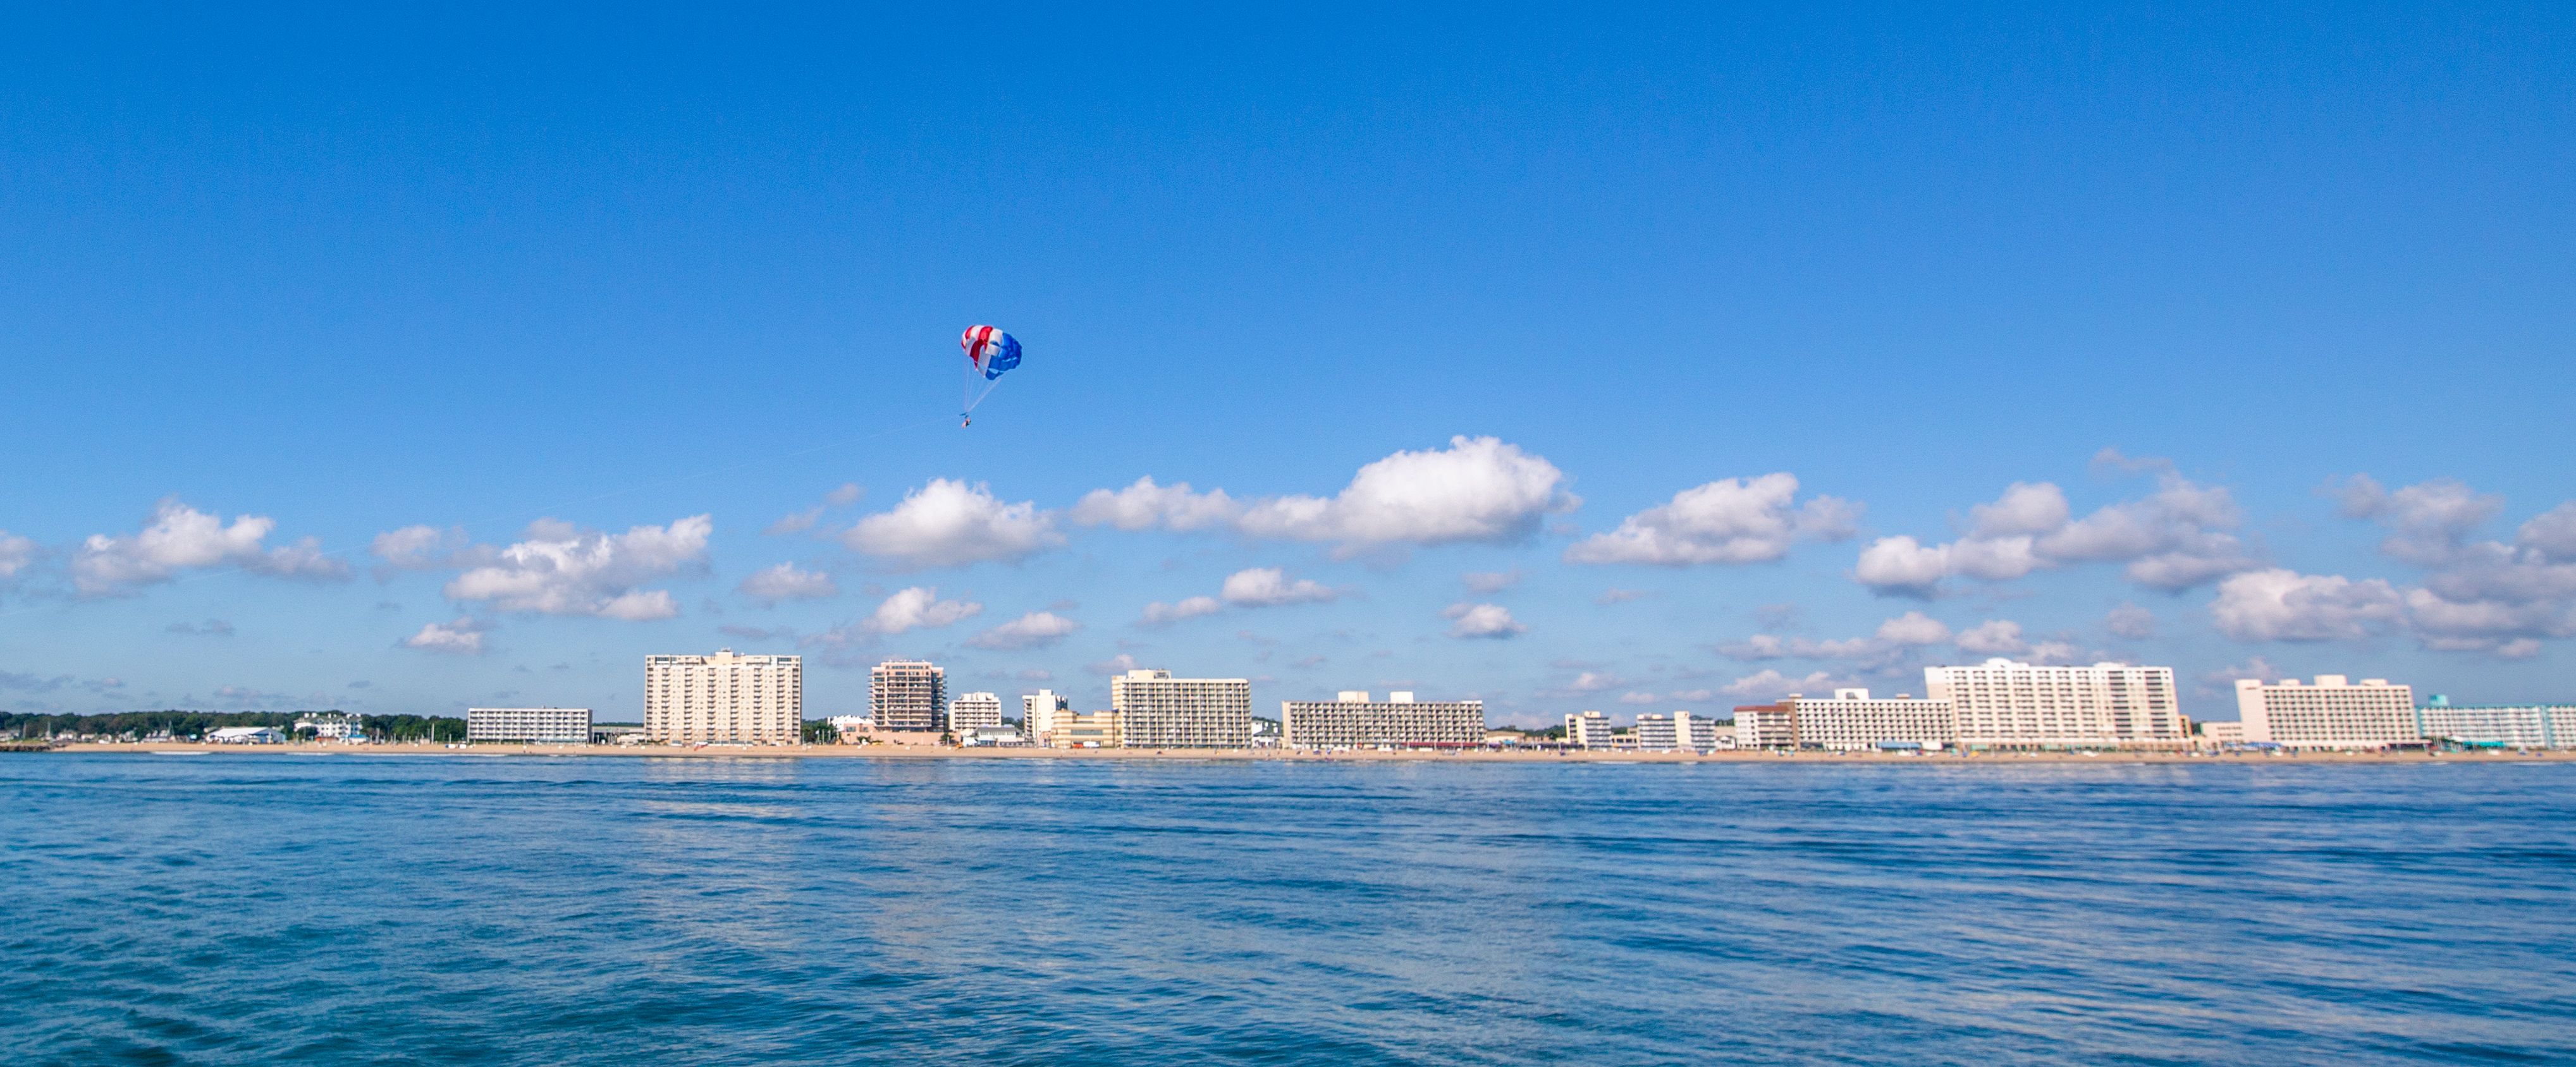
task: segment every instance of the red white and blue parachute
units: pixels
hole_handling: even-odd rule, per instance
[[[961,335],[961,345],[968,362],[962,401],[961,417],[971,418],[971,412],[997,385],[1002,374],[1017,367],[1022,357],[1020,343],[993,325],[969,326]]]

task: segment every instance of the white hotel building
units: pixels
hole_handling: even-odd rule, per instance
[[[2418,731],[2425,740],[2442,740],[2466,745],[2537,749],[2576,747],[2576,704],[2456,705],[2437,694],[2415,710]]]
[[[1024,694],[1021,699],[1023,707],[1022,732],[1032,745],[1046,745],[1062,719],[1071,714],[1069,699],[1048,689],[1042,689],[1033,694]]]
[[[948,731],[962,736],[971,731],[981,730],[1000,731],[1003,726],[1001,701],[996,694],[988,692],[975,692],[958,695],[949,706],[947,725]]]
[[[1128,748],[1195,748],[1240,749],[1250,747],[1253,732],[1248,679],[1175,679],[1165,670],[1131,670],[1112,679],[1112,706],[1120,742]]]
[[[2410,685],[2393,685],[2383,679],[2365,679],[2354,685],[2343,675],[2319,675],[2311,685],[2292,679],[2271,685],[2257,679],[2239,679],[2235,684],[2245,742],[2276,744],[2286,748],[2374,749],[2422,742]]]
[[[1682,709],[1669,714],[1649,713],[1639,715],[1633,730],[1636,748],[1642,752],[1662,752],[1685,751],[1705,754],[1721,747],[1721,731],[1715,719]]]
[[[1315,749],[1365,748],[1383,746],[1477,747],[1483,744],[1486,728],[1482,700],[1417,702],[1412,691],[1392,691],[1385,702],[1372,702],[1367,691],[1340,691],[1335,701],[1287,701],[1282,703],[1282,744],[1288,747]]]
[[[1995,658],[1974,666],[1939,666],[1925,668],[1927,698],[1950,703],[1956,718],[1956,741],[1969,748],[2182,747],[2188,744],[2172,669],[2107,662],[2086,666],[2046,666]]]
[[[593,715],[589,708],[468,708],[466,741],[473,742],[543,744],[588,744],[592,741]]]
[[[801,742],[802,708],[801,657],[793,655],[739,655],[727,648],[714,655],[651,655],[646,658],[644,733],[647,742],[675,744],[715,743],[728,744],[793,745]]]
[[[1830,700],[1793,694],[1782,701],[1791,714],[1793,743],[1796,747],[1848,751],[1893,747],[1946,748],[1958,740],[1958,723],[1951,703],[1945,699],[1872,698],[1866,688],[1842,688]]]

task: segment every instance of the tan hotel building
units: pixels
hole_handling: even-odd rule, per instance
[[[740,655],[724,648],[714,655],[648,655],[645,682],[644,734],[648,742],[676,744],[714,743],[729,744],[792,745],[801,742],[802,708],[801,657],[793,655]]]

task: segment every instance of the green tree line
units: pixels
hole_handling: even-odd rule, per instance
[[[297,719],[309,714],[342,714],[336,711],[304,712],[219,712],[164,710],[82,715],[54,715],[0,712],[0,738],[43,738],[59,734],[124,735],[129,733],[138,738],[162,732],[183,740],[199,739],[217,728],[263,726],[289,733]],[[399,714],[357,716],[360,726],[370,738],[383,741],[463,741],[467,726],[462,718]]]

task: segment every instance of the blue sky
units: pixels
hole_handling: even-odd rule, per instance
[[[1256,709],[1352,687],[1485,697],[1497,722],[1729,705],[1838,683],[1917,691],[1923,663],[1997,655],[2172,664],[2194,716],[2233,717],[2214,683],[2236,672],[2379,674],[2462,699],[2576,698],[2576,470],[2564,443],[2576,241],[2576,18],[2562,8],[1674,13],[1526,9],[909,13],[666,9],[33,13],[0,42],[0,532],[0,706],[24,710],[314,707],[450,713],[472,702],[576,703],[635,718],[644,654],[731,648],[807,654],[809,715],[861,710],[867,662],[901,653],[948,663],[958,690],[1052,687],[1099,707],[1117,663],[1256,679]],[[954,422],[957,330],[982,321],[1013,331],[1030,355],[963,430]]]

